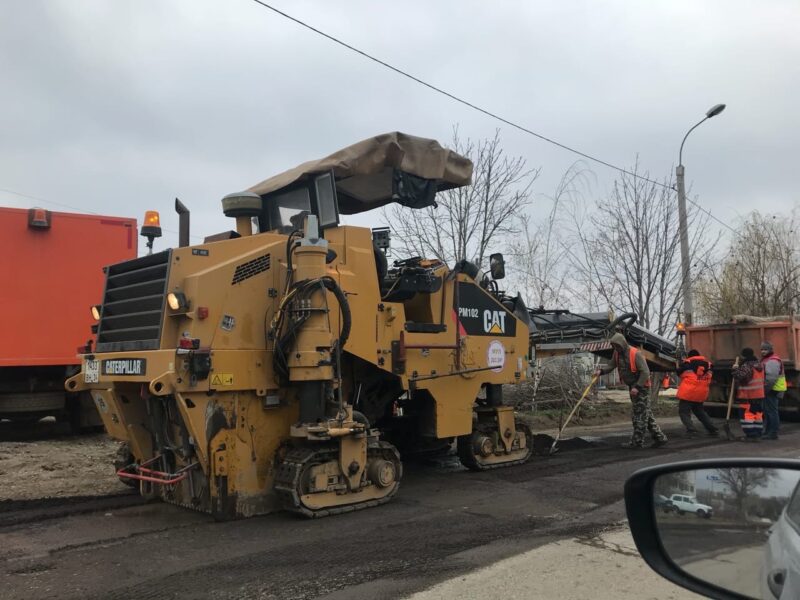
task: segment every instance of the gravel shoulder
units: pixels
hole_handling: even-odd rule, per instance
[[[123,492],[130,489],[119,481],[113,469],[113,461],[119,444],[103,433],[75,436],[69,435],[55,422],[46,420],[23,430],[8,421],[0,424],[0,502],[46,498],[80,496],[97,496]]]
[[[565,431],[565,435],[573,435],[574,430],[584,431],[593,427],[601,428],[608,425],[630,424],[631,418],[631,403],[627,390],[603,390],[597,394],[597,398],[589,398],[584,401],[569,423]],[[565,405],[557,408],[553,406],[543,410],[526,411],[522,412],[525,419],[535,432],[549,432],[553,430],[557,431],[566,419],[571,409],[571,405]],[[660,421],[666,419],[677,418],[678,405],[673,392],[660,395],[651,405],[655,418]]]

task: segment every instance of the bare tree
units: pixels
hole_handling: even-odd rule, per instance
[[[552,196],[544,196],[542,203],[549,202],[550,210],[544,214],[544,219],[536,221],[528,214],[520,216],[521,236],[514,237],[508,247],[508,254],[514,269],[511,280],[517,287],[528,305],[563,308],[568,307],[579,293],[568,255],[572,250],[573,238],[564,234],[569,229],[564,221],[564,205],[578,203],[591,173],[582,162],[576,162],[564,173]]]
[[[660,475],[655,482],[655,492],[668,498],[674,494],[688,493],[693,487],[693,483],[687,471],[676,471]]]
[[[799,222],[797,212],[793,211],[789,218],[779,215],[763,216],[756,211],[738,228],[727,255],[717,269],[707,269],[696,287],[699,312],[707,321],[729,320],[736,315],[772,316],[793,314],[800,309],[800,241],[797,234]]]
[[[746,517],[747,504],[747,500],[755,491],[758,487],[766,487],[767,483],[776,475],[773,469],[749,468],[729,468],[717,470],[721,482],[725,484],[729,489],[734,499],[739,514]]]
[[[634,175],[624,174],[616,180],[609,198],[599,202],[587,218],[574,218],[576,236],[581,248],[580,254],[573,253],[574,267],[590,285],[588,296],[596,294],[618,314],[631,311],[638,314],[641,325],[662,335],[672,330],[682,303],[677,198],[669,178],[660,183],[651,180],[648,172],[640,173],[638,159],[631,170]],[[699,211],[689,211],[690,245],[693,256],[702,255],[707,249],[704,221]]]
[[[472,160],[474,167],[472,185],[437,193],[437,205],[423,209],[410,211],[406,208],[394,206],[385,210],[384,217],[390,226],[393,237],[405,254],[439,258],[449,264],[466,258],[481,266],[492,249],[505,244],[506,238],[519,232],[518,218],[530,202],[531,188],[539,173],[539,169],[529,169],[524,158],[507,156],[501,146],[499,129],[492,138],[478,141],[462,140],[455,127],[451,148]]]

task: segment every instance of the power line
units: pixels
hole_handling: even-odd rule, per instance
[[[388,63],[325,32],[261,0],[252,0],[257,4],[313,32],[394,72],[474,110],[546,142],[594,162],[635,178],[666,188],[671,189],[667,184],[645,177],[559,142],[479,106]],[[702,211],[715,221],[736,234],[736,230],[716,217],[709,211],[692,200],[687,198],[689,202]]]
[[[687,197],[686,200],[696,207],[699,210],[718,223],[732,232],[735,236],[739,237],[739,232],[733,227],[723,221],[714,215],[707,209],[706,209],[693,200]]]
[[[83,214],[90,214],[96,216],[104,216],[99,213],[88,210],[63,203],[57,202],[40,197],[4,188],[0,188],[0,192],[4,192],[25,198],[31,199],[40,202],[76,211]],[[178,235],[179,232],[161,227],[162,231]],[[196,239],[203,239],[202,237],[193,235],[189,237]],[[137,225],[141,227],[142,223],[137,220]]]
[[[97,213],[76,207],[62,203],[49,200],[28,194],[18,192],[10,189],[0,188],[0,192],[4,192],[45,203],[64,208],[98,216],[102,216]]]

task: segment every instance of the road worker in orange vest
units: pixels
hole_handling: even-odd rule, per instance
[[[697,432],[693,425],[691,416],[692,412],[706,430],[709,436],[718,437],[719,433],[704,408],[703,404],[708,398],[712,374],[711,370],[712,366],[710,362],[695,349],[691,349],[687,354],[686,358],[677,369],[677,373],[680,378],[680,383],[678,387],[676,396],[679,402],[678,414],[687,431],[687,436],[693,437]]]
[[[736,397],[741,409],[740,422],[744,436],[743,441],[760,441],[763,428],[763,417],[762,406],[765,395],[764,386],[764,369],[760,361],[751,348],[742,348],[741,357],[737,359],[732,368],[731,373],[737,384]]]
[[[622,445],[625,448],[637,449],[643,448],[645,435],[648,431],[653,439],[652,447],[657,448],[667,443],[667,438],[658,425],[652,413],[649,396],[650,388],[650,371],[645,357],[640,350],[630,345],[622,334],[617,333],[612,336],[610,340],[614,352],[611,362],[598,368],[594,374],[598,376],[609,373],[617,368],[621,380],[629,387],[630,396],[632,404],[632,419],[633,431],[630,441]]]

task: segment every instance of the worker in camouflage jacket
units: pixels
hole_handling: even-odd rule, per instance
[[[611,362],[598,368],[594,374],[598,376],[618,370],[620,378],[629,388],[632,405],[632,419],[633,431],[630,441],[622,446],[631,449],[643,448],[645,435],[648,431],[653,439],[653,447],[659,447],[667,443],[667,438],[658,425],[652,413],[649,396],[651,383],[650,378],[650,373],[645,356],[636,348],[629,345],[625,337],[619,333],[615,333],[610,340],[614,352]]]

